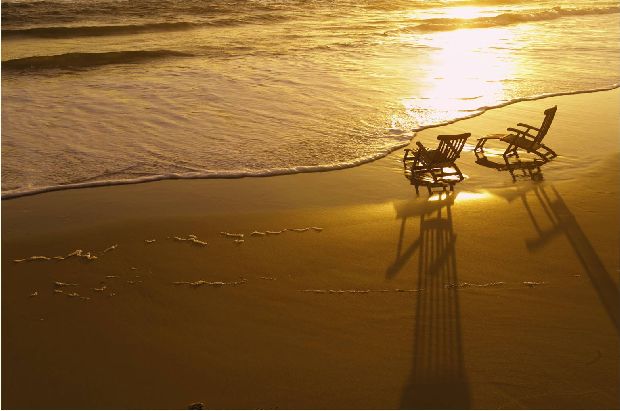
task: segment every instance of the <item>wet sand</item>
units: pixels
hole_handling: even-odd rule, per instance
[[[458,161],[468,179],[456,186],[455,195],[429,198],[423,190],[418,197],[403,175],[400,151],[382,160],[349,170],[252,179],[166,181],[144,184],[56,192],[2,201],[2,408],[183,408],[200,401],[208,408],[618,408],[620,379],[619,218],[619,90],[519,103],[470,119],[420,133],[415,140],[433,146],[436,135],[472,131],[473,139],[522,122],[539,124],[544,109],[557,104],[558,113],[545,142],[561,155],[541,168],[542,179],[499,171],[476,164],[471,143]]]

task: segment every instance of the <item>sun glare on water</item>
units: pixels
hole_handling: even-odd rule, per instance
[[[445,10],[446,14],[445,18],[457,18],[468,19],[480,17],[482,14],[482,9],[478,7],[472,6],[466,6],[464,7],[457,7],[449,8]]]
[[[484,15],[485,9],[480,7],[472,6],[455,6],[453,7],[443,7],[441,10],[441,18],[450,19],[470,19],[480,17]],[[410,15],[410,17],[415,19],[419,17],[418,10]],[[434,13],[432,16],[433,17],[437,16]]]
[[[469,20],[489,16],[489,8],[472,6],[446,7],[441,10],[441,14],[430,14],[422,19],[423,24],[446,24],[450,29],[429,34],[424,31],[404,31],[399,38],[402,44],[429,50],[428,55],[423,62],[427,68],[423,73],[414,69],[420,65],[420,60],[413,57],[409,63],[403,62],[411,68],[409,92],[404,91],[401,101],[403,112],[393,115],[392,124],[404,124],[413,123],[412,119],[422,120],[422,124],[435,124],[470,114],[481,107],[490,106],[512,98],[505,93],[506,84],[517,76],[519,58],[512,53],[510,45],[517,41],[514,27],[496,27],[474,28],[467,24]],[[412,20],[420,19],[419,15],[411,15]]]
[[[406,111],[410,116],[420,116],[425,111],[449,117],[455,115],[459,116],[459,110],[471,110],[506,99],[504,92],[504,82],[514,77],[517,70],[517,62],[501,44],[512,36],[511,30],[503,28],[485,29],[464,29],[437,33],[427,40],[426,45],[435,49],[429,60],[430,68],[424,78],[411,78],[412,93],[401,101]],[[435,121],[443,119],[428,119]],[[405,41],[417,41],[413,39]]]

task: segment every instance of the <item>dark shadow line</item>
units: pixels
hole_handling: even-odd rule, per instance
[[[464,368],[459,297],[458,289],[446,285],[457,283],[456,238],[452,225],[451,200],[421,207],[400,208],[398,215],[405,219],[410,216],[418,215],[420,219],[419,237],[412,242],[405,252],[401,254],[404,230],[400,230],[396,261],[387,270],[390,275],[395,275],[415,252],[419,250],[417,287],[421,292],[417,294],[411,372],[403,390],[400,407],[406,409],[464,409],[470,406],[469,386]]]
[[[533,251],[542,246],[560,233],[564,233],[576,254],[583,268],[587,273],[595,290],[616,330],[620,335],[620,291],[611,277],[597,253],[570,210],[556,189],[552,187],[555,197],[552,201],[543,188],[535,190],[543,192],[536,194],[543,208],[547,212],[553,225],[551,229],[543,231],[538,231],[539,238],[532,240],[525,240],[528,250]]]

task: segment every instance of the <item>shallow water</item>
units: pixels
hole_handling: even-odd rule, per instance
[[[548,93],[563,93],[614,86],[620,78],[619,7],[615,1],[550,2],[516,1],[372,2],[284,1],[249,1],[83,0],[23,1],[2,1],[2,192],[3,198],[65,186],[85,186],[167,178],[226,177],[304,172],[346,167],[376,159],[409,142],[418,129],[482,112],[488,107]]]

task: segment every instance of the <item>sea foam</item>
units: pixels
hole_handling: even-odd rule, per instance
[[[21,188],[3,191],[2,200],[62,190],[144,183],[166,180],[183,179],[232,179],[248,177],[264,177],[304,173],[321,172],[351,168],[378,160],[409,144],[409,139],[392,146],[385,150],[366,157],[338,163],[313,166],[295,166],[287,168],[276,168],[261,170],[230,170],[180,173],[154,174],[132,178],[114,179],[107,179],[77,183],[71,183],[32,188]],[[453,123],[462,120],[478,116],[488,111],[524,101],[530,101],[558,96],[591,93],[616,89],[620,84],[616,83],[609,86],[584,90],[566,92],[548,93],[518,98],[495,105],[482,107],[466,115],[443,122],[422,127],[415,130],[412,135],[423,130]],[[265,232],[255,231],[252,235],[274,234],[276,232]]]
[[[444,31],[468,28],[481,28],[498,27],[516,24],[535,22],[542,22],[567,17],[613,14],[620,13],[620,7],[615,6],[613,7],[591,8],[569,8],[555,7],[548,10],[536,11],[503,13],[493,16],[488,16],[473,18],[437,18],[421,20],[417,24],[386,32],[389,35],[407,32],[415,32],[419,31],[423,32]]]
[[[385,4],[326,1],[257,2],[137,0],[70,0],[20,1],[2,0],[3,63],[2,78],[2,199],[49,191],[173,179],[257,177],[336,170],[372,162],[408,144],[417,131],[478,115],[492,108],[540,97],[615,88],[620,74],[618,66],[610,63],[619,60],[617,15],[620,7],[613,1],[554,2],[555,9],[534,1],[461,1],[458,6],[476,6],[465,10],[446,2],[396,1]],[[461,12],[475,11],[473,18],[457,18]]]

